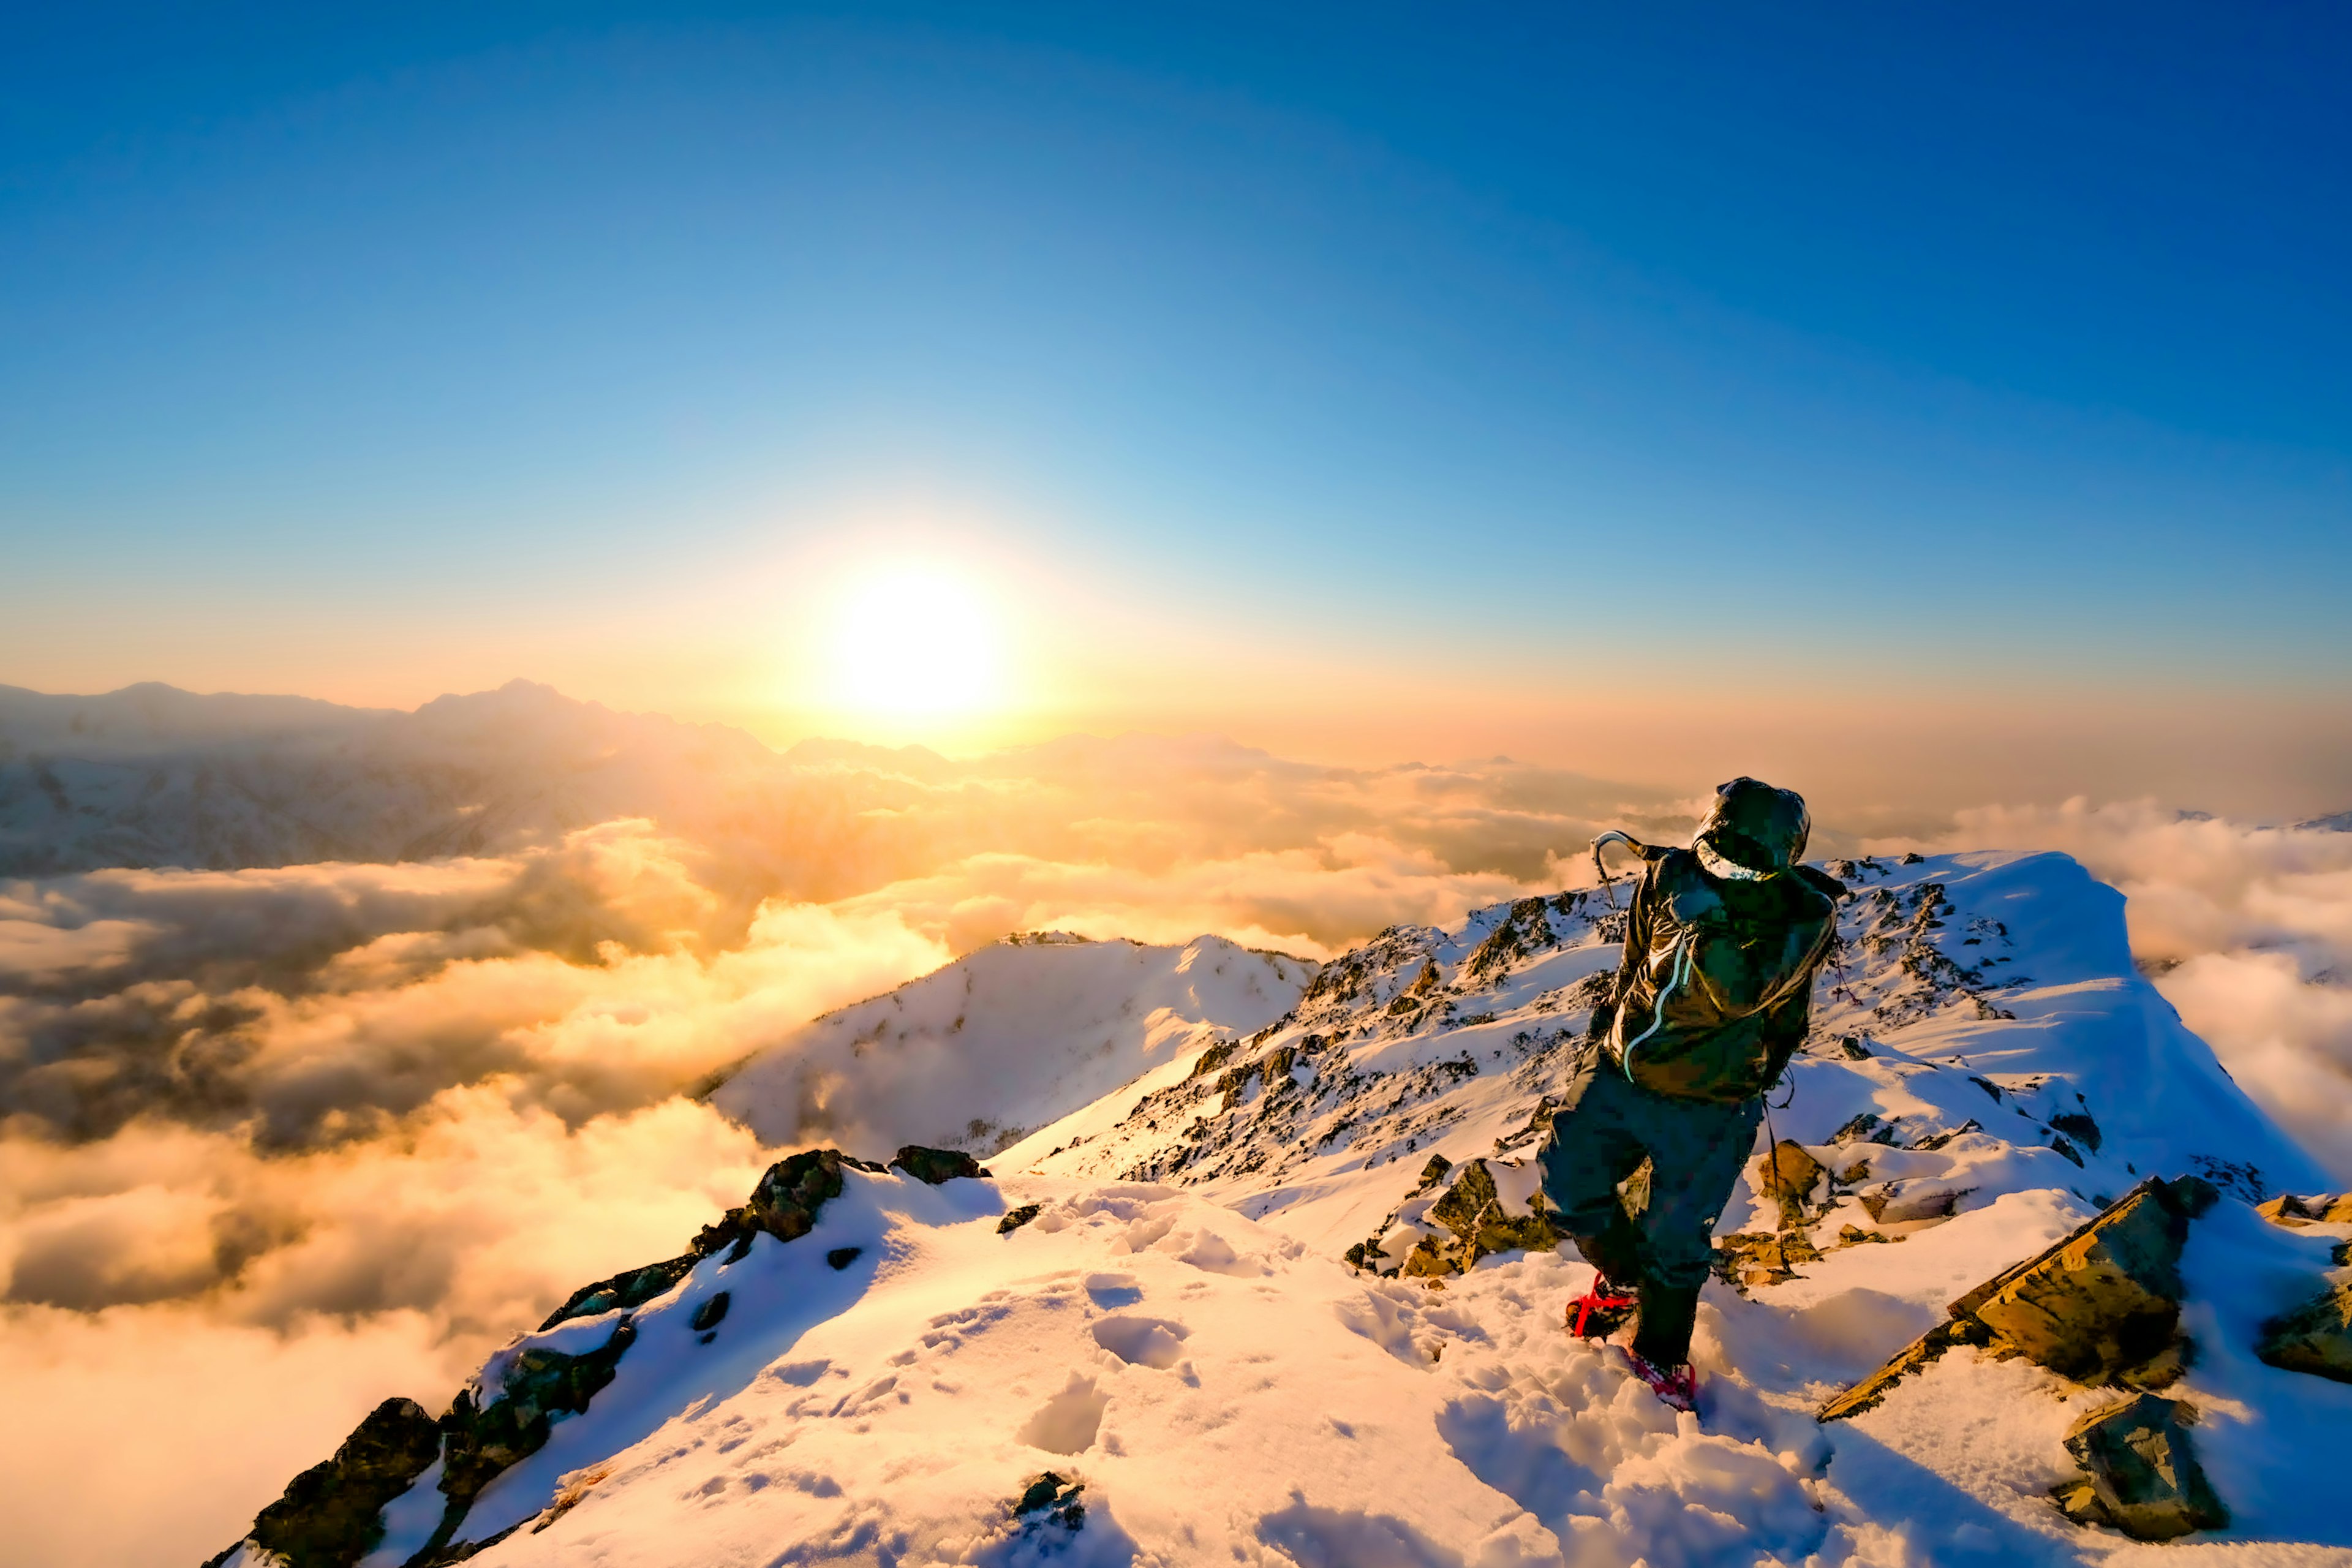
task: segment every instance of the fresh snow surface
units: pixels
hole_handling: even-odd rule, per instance
[[[994,943],[909,984],[812,1021],[744,1063],[711,1097],[718,1107],[777,1145],[831,1142],[854,1152],[919,1143],[991,1155],[1044,1123],[1091,1104],[1116,1109],[1182,1071],[1215,1038],[1258,1030],[1293,1007],[1316,969],[1310,963],[1205,935],[1181,948],[1047,933]]]
[[[592,1406],[484,1492],[461,1532],[485,1564],[1255,1563],[1312,1567],[1736,1563],[2352,1563],[2352,1521],[2340,1505],[2352,1387],[2264,1367],[2250,1354],[2255,1324],[2319,1289],[2346,1227],[2273,1228],[2244,1200],[2321,1184],[2310,1163],[2251,1105],[2129,963],[2117,897],[2062,856],[1976,855],[1835,867],[1855,889],[1778,1130],[1853,1183],[1811,1232],[1825,1256],[1780,1285],[1709,1288],[1700,1318],[1701,1413],[1677,1417],[1629,1376],[1622,1350],[1569,1340],[1560,1311],[1591,1276],[1571,1250],[1494,1257],[1437,1286],[1349,1270],[1337,1254],[1375,1235],[1400,1258],[1438,1189],[1414,1192],[1428,1154],[1491,1159],[1505,1195],[1526,1191],[1542,1100],[1571,1072],[1597,984],[1616,961],[1611,911],[1586,894],[1482,911],[1458,931],[1401,929],[1325,966],[1288,1018],[1221,1046],[1197,1077],[1180,1061],[1059,1118],[992,1162],[998,1179],[930,1186],[854,1170],[810,1237],[706,1262],[634,1317],[640,1335]],[[2174,1394],[2198,1405],[2197,1448],[2237,1519],[2229,1531],[2156,1549],[2064,1522],[2045,1490],[2072,1468],[2058,1442],[2074,1419],[2116,1396],[2076,1388],[2030,1364],[1957,1350],[1856,1420],[1818,1426],[1812,1408],[1939,1318],[1947,1300],[2063,1234],[2144,1174],[2206,1173],[2230,1195],[2190,1229],[2187,1322],[2200,1354]],[[438,1503],[430,1475],[386,1510],[387,1537],[369,1568],[398,1564],[429,1535]],[[1084,1483],[1077,1530],[1011,1512],[1029,1479],[1046,1469]],[[877,1068],[898,1044],[875,1036],[851,1065],[911,1083],[947,1056],[935,1034],[908,1035],[909,1066]],[[1026,1071],[1018,1028],[977,1037],[963,1048],[1007,1075]],[[616,1313],[517,1341],[591,1348],[616,1327]],[[1743,1184],[1722,1231],[1772,1229],[1771,1208]],[[1068,958],[1052,946],[996,950],[1008,976]],[[720,1289],[732,1306],[707,1345],[688,1321]],[[1001,1236],[999,1215],[1031,1204],[1037,1216]],[[1836,1247],[1849,1224],[1891,1239]],[[1874,1228],[1860,1197],[1885,1199]]]

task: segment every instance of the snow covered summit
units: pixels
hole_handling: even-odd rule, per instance
[[[2335,1496],[2352,1387],[2263,1365],[2250,1352],[2260,1321],[2307,1294],[2348,1227],[2268,1226],[2248,1200],[2319,1183],[2311,1163],[2250,1103],[2128,962],[2118,898],[2062,856],[1980,855],[1832,865],[1851,889],[1809,1042],[1774,1112],[1776,1135],[1821,1173],[1801,1190],[1774,1189],[1757,1160],[1720,1227],[1724,1279],[1708,1287],[1696,1353],[1707,1387],[1698,1416],[1675,1416],[1628,1374],[1621,1352],[1563,1335],[1560,1308],[1591,1273],[1570,1254],[1459,1222],[1525,1205],[1531,1153],[1617,951],[1613,911],[1587,892],[1496,907],[1454,931],[1400,928],[1321,968],[1284,1016],[1218,1030],[1150,1026],[1183,974],[1240,963],[1235,950],[1021,945],[846,1013],[718,1092],[741,1116],[795,1115],[815,1079],[858,1106],[970,1104],[972,1121],[1038,1129],[995,1155],[986,1181],[795,1156],[787,1200],[755,1199],[684,1254],[499,1352],[461,1403],[464,1433],[518,1432],[510,1462],[462,1498],[443,1487],[452,1446],[385,1486],[369,1568],[477,1555],[483,1563],[1212,1563],[1410,1565],[2048,1563],[2103,1560],[2128,1543],[2063,1518],[2047,1494],[2072,1468],[2059,1437],[2101,1394],[2024,1362],[1959,1348],[1848,1423],[1816,1425],[1818,1403],[1941,1318],[1944,1302],[2062,1237],[2145,1174],[2199,1174],[2230,1194],[2193,1227],[2183,1264],[2195,1360],[2173,1392],[2201,1412],[2197,1444],[2235,1520],[2218,1549],[2233,1563],[2312,1561],[2313,1546],[2352,1546]],[[1079,1049],[1107,1016],[1126,1021],[1124,1065]],[[1081,1104],[1070,1097],[1131,1068],[1142,1073]],[[1049,1018],[1066,1002],[1086,1022],[1057,1033]]]

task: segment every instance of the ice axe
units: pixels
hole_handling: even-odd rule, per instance
[[[1654,859],[1665,853],[1667,847],[1654,846],[1644,843],[1620,830],[1611,830],[1597,837],[1591,845],[1593,862],[1610,908],[1615,909],[1612,885],[1613,879],[1606,868],[1602,855],[1603,847],[1613,841],[1622,843],[1644,861]]]

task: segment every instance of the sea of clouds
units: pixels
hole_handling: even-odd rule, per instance
[[[1520,765],[1346,771],[1285,763],[1210,742],[1026,752],[1026,763],[890,772],[869,756],[832,765],[841,800],[798,842],[770,843],[754,876],[738,845],[626,818],[437,862],[208,871],[111,869],[0,885],[0,1367],[13,1417],[0,1427],[0,1486],[26,1563],[195,1559],[224,1544],[293,1472],[324,1456],[367,1406],[397,1392],[437,1408],[486,1351],[585,1280],[666,1255],[744,1192],[772,1153],[690,1095],[694,1087],[816,1013],[887,989],[1012,931],[1047,929],[1178,942],[1206,931],[1317,958],[1400,921],[1444,924],[1485,903],[1591,880],[1581,847],[1603,826],[1686,833],[1695,803]],[[2337,1173],[2352,1179],[2352,833],[2248,826],[2135,804],[1967,811],[1944,832],[1867,847],[2063,848],[2124,889],[2141,963],[2242,1084]],[[106,1497],[90,1454],[139,1482]]]

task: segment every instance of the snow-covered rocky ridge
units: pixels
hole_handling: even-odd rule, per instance
[[[1024,934],[991,945],[895,991],[815,1019],[740,1064],[711,1095],[716,1105],[775,1145],[836,1141],[847,1147],[886,1149],[910,1142],[993,1155],[1038,1127],[1094,1103],[1140,1076],[1192,1064],[1220,1037],[1258,1030],[1292,1008],[1317,969],[1311,963],[1204,935],[1181,948],[1048,933]]]
[[[2073,1469],[2058,1437],[2105,1398],[2026,1363],[1956,1350],[1853,1420],[1819,1426],[1814,1408],[1942,1316],[1943,1303],[2064,1234],[2146,1174],[2202,1174],[2228,1195],[2192,1229],[2184,1265],[2196,1363],[2171,1393],[2200,1409],[2199,1453],[2235,1516],[2229,1531],[2162,1549],[2248,1563],[2344,1560],[2352,1534],[2337,1503],[2352,1388],[2254,1361],[2256,1325],[2311,1294],[2347,1226],[2273,1227],[2247,1201],[2322,1182],[2131,968],[2116,896],[2056,855],[1835,864],[1850,887],[1837,954],[1774,1130],[1832,1173],[1793,1212],[1750,1172],[1721,1226],[1727,1282],[1709,1286],[1696,1352],[1707,1384],[1699,1416],[1675,1416],[1626,1373],[1621,1352],[1565,1337],[1559,1310],[1591,1275],[1568,1247],[1443,1256],[1431,1210],[1475,1170],[1509,1203],[1525,1192],[1546,1098],[1571,1071],[1599,982],[1617,959],[1610,910],[1578,892],[1483,911],[1459,931],[1397,930],[1324,967],[1288,1017],[1181,1050],[995,1155],[990,1181],[846,1167],[804,1235],[719,1228],[707,1248],[501,1351],[477,1382],[480,1406],[535,1386],[517,1368],[596,1364],[608,1377],[476,1495],[439,1547],[488,1563],[1091,1563],[1382,1564],[2072,1562],[2154,1551],[2063,1520],[2047,1489]],[[447,1512],[437,1459],[383,1509],[372,1568],[417,1560]],[[992,1048],[1019,1056],[1018,966],[1062,945],[1009,949]],[[719,1090],[743,1115],[761,1115],[770,1068]],[[887,1059],[897,1041],[867,1033],[863,1059]],[[1071,1039],[1043,1009],[1029,1037]]]

